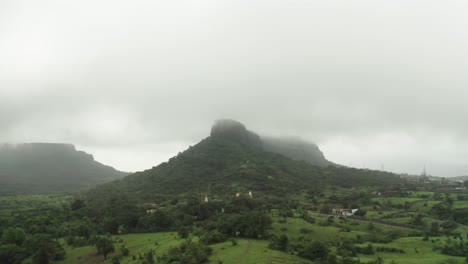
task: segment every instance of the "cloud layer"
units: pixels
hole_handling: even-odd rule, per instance
[[[431,174],[446,176],[468,174],[468,125],[466,121],[468,90],[468,17],[468,4],[463,1],[291,1],[264,0],[190,1],[35,1],[9,0],[0,2],[0,140],[11,142],[69,142],[96,155],[97,159],[123,170],[142,170],[155,165],[207,136],[213,119],[232,118],[241,121],[251,130],[270,135],[296,135],[318,143],[328,158],[335,162],[358,167],[382,168],[396,172],[420,173],[424,165]]]

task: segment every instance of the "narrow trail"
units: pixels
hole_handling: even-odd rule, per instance
[[[251,242],[249,239],[248,242],[247,246],[244,250],[239,258],[238,262],[236,263],[245,263],[245,259],[248,254],[249,254],[251,247]]]

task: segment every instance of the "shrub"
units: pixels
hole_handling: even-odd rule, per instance
[[[306,228],[301,228],[300,231],[301,234],[308,234],[313,232],[313,230]]]

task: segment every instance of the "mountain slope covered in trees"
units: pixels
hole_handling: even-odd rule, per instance
[[[391,185],[400,183],[399,177],[391,173],[334,166],[321,167],[312,165],[307,162],[294,160],[282,155],[265,150],[259,136],[252,132],[247,130],[243,124],[229,120],[224,120],[214,124],[211,135],[194,146],[165,162],[151,169],[130,175],[121,180],[112,182],[91,190],[88,195],[90,201],[102,201],[101,197],[125,194],[138,200],[146,201],[159,202],[170,197],[174,198],[189,193],[196,193],[220,199],[231,197],[237,192],[247,193],[251,191],[256,195],[260,194],[264,197],[284,197],[297,195],[302,191],[337,186],[345,187]]]
[[[104,165],[94,160],[93,156],[81,151],[77,151],[73,145],[69,144],[35,143],[12,145],[8,144],[0,145],[0,194],[32,194],[58,192],[72,192],[90,188],[102,183],[108,182],[128,175],[128,173],[121,172],[109,166]]]

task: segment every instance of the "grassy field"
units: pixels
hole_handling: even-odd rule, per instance
[[[462,201],[454,201],[453,206],[454,209],[461,209],[468,208],[468,201],[464,200]]]
[[[287,218],[287,223],[279,223],[276,221],[273,223],[271,233],[279,236],[285,234],[291,238],[298,237],[303,234],[301,234],[301,229],[306,229],[310,230],[309,236],[313,236],[314,240],[327,241],[333,241],[340,240],[346,238],[354,238],[358,235],[364,235],[367,233],[360,231],[352,231],[348,232],[339,227],[329,226],[322,226],[317,223],[323,221],[327,220],[323,218],[317,218],[317,222],[316,224],[309,223],[304,220],[300,218]]]
[[[360,261],[368,261],[380,257],[385,260],[385,263],[390,263],[394,261],[399,264],[422,264],[420,263],[429,264],[454,263],[464,263],[465,257],[454,257],[440,254],[439,252],[435,252],[431,249],[435,246],[431,241],[424,241],[419,237],[407,237],[405,238],[401,238],[387,244],[380,244],[376,243],[372,244],[373,248],[380,247],[391,247],[404,250],[405,254],[397,253],[387,253],[377,252],[373,255],[359,255]],[[364,247],[368,245],[367,244],[360,246]],[[451,261],[453,262],[446,262]]]
[[[268,241],[238,239],[238,244],[233,246],[231,242],[226,242],[212,245],[213,253],[210,259],[210,263],[219,263],[220,259],[224,264],[251,263],[313,263],[296,256],[282,252],[268,249]],[[117,237],[124,242],[115,244],[116,251],[108,257],[111,257],[120,254],[118,249],[124,244],[130,251],[130,255],[121,259],[119,263],[126,264],[140,263],[139,256],[150,250],[155,250],[155,257],[163,254],[172,246],[180,244],[183,240],[178,238],[176,233],[165,232],[159,233],[137,234],[130,234]],[[66,256],[64,260],[52,262],[58,264],[89,264],[101,262],[103,263],[112,263],[110,259],[105,262],[103,262],[103,255],[97,255],[95,247],[88,246],[76,248],[66,247]],[[29,259],[22,264],[31,263]]]
[[[382,205],[387,205],[385,204],[392,205],[396,205],[400,204],[403,205],[406,203],[410,203],[419,201],[425,199],[420,198],[402,197],[375,197],[377,198],[372,198],[372,201],[377,202],[378,202]]]
[[[297,256],[282,252],[268,249],[268,241],[248,240],[240,239],[238,241],[238,245],[234,246],[229,242],[222,243],[211,246],[214,249],[213,254],[210,258],[210,263],[219,263],[220,260],[224,264],[237,264],[241,263],[252,264],[256,263],[260,264],[269,263],[273,264],[276,263],[313,263]]]
[[[121,259],[120,263],[138,263],[138,259],[139,255],[142,255],[149,250],[155,250],[155,255],[157,256],[163,254],[171,246],[176,246],[184,240],[178,238],[176,233],[168,232],[162,232],[158,233],[130,234],[113,237],[123,241],[114,244],[116,251],[108,257],[119,255],[121,246],[123,245],[130,250],[130,255]],[[87,246],[85,247],[77,247],[79,248],[66,247],[66,256],[63,260],[54,262],[52,263],[63,264],[70,264],[75,263],[90,264],[100,262],[104,260],[102,255],[97,255],[96,247]],[[137,260],[132,260],[134,255]],[[110,263],[110,260],[109,260],[103,263]]]

